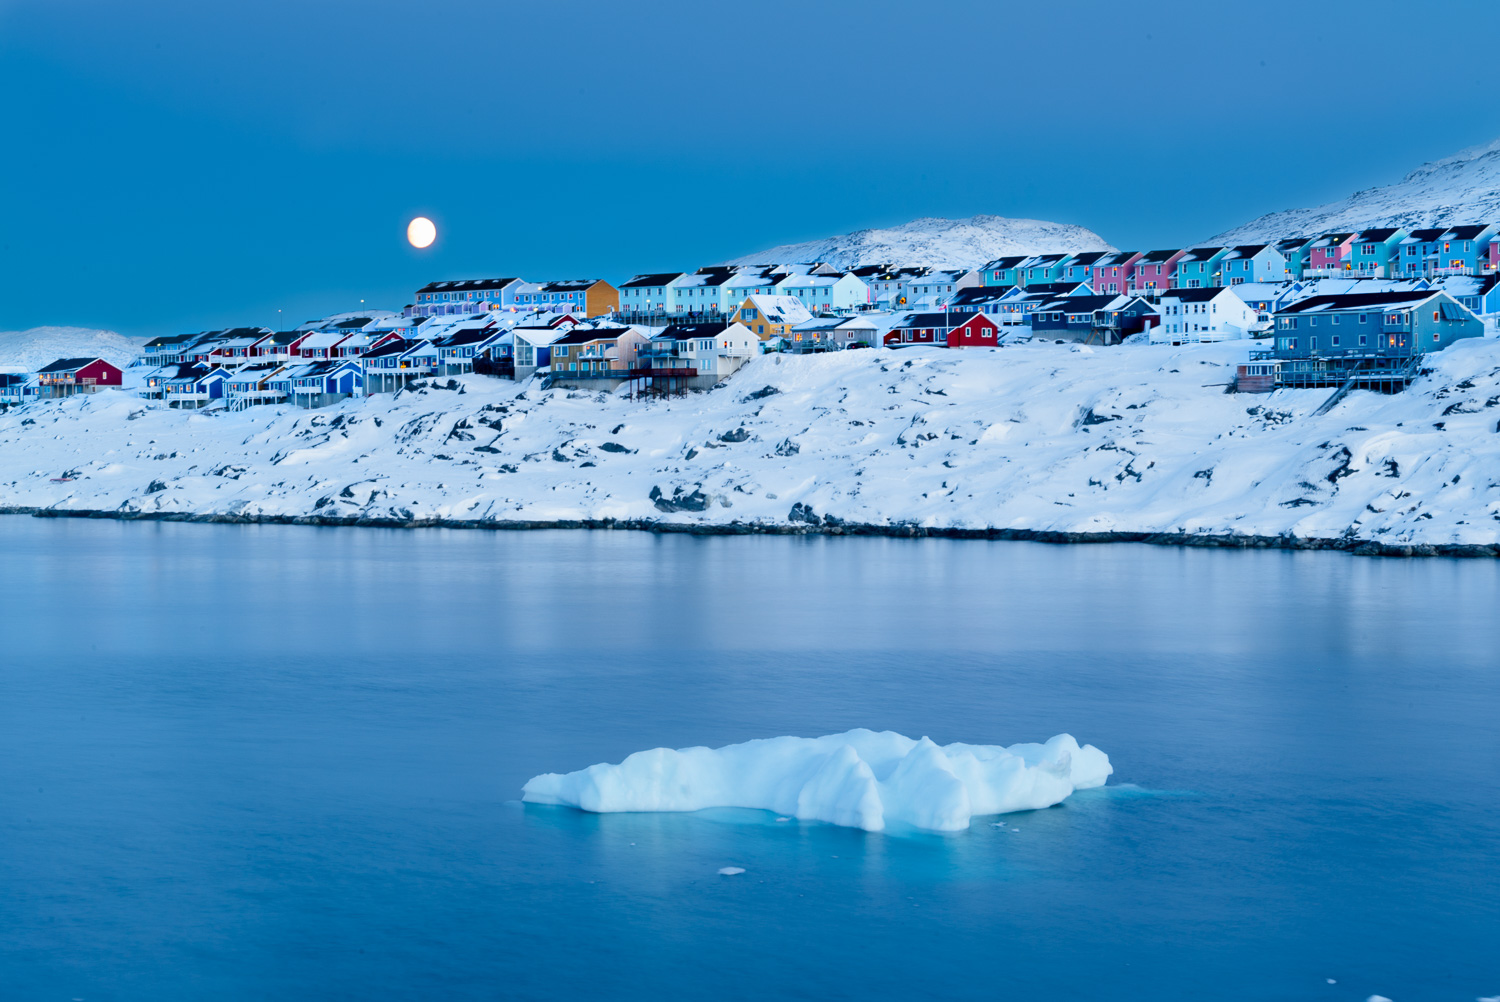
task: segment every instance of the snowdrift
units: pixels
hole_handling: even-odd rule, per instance
[[[1113,770],[1106,754],[1063,733],[1042,744],[1018,744],[1007,747],[956,743],[941,747],[924,737],[917,741],[894,732],[861,729],[815,738],[783,737],[755,740],[719,748],[656,749],[634,753],[618,765],[598,764],[569,774],[541,774],[525,784],[523,801],[570,806],[593,812],[683,812],[722,806],[761,809],[799,818],[878,832],[893,822],[936,831],[966,830],[972,817],[1044,808],[1061,802],[1076,790],[1102,786]]]

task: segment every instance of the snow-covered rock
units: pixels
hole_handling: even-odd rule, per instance
[[[1042,744],[1018,744],[1007,747],[956,743],[941,747],[924,737],[917,741],[894,732],[861,729],[817,738],[781,737],[751,741],[719,748],[655,749],[632,754],[618,765],[600,764],[571,773],[538,775],[525,785],[523,801],[570,806],[593,812],[669,812],[731,807],[763,809],[798,818],[881,832],[890,822],[935,831],[966,830],[972,817],[1044,808],[1061,802],[1076,790],[1102,786],[1113,770],[1106,754],[1063,733]]]
[[[779,246],[726,263],[743,265],[820,262],[844,269],[877,264],[911,265],[938,268],[976,268],[991,260],[1008,255],[1114,250],[1098,234],[1080,226],[1028,219],[1015,219],[984,214],[963,219],[923,218],[894,227],[862,230],[821,240]]]
[[[1285,390],[1263,396],[1226,393],[1247,342],[1172,347],[1129,344],[1105,350],[1037,342],[968,352],[920,348],[754,358],[715,391],[644,401],[474,376],[309,411],[287,406],[255,407],[236,413],[169,410],[118,391],[29,404],[0,415],[0,507],[106,512],[132,517],[310,518],[375,524],[608,522],[696,529],[933,532],[1160,534],[1181,542],[1207,537],[1312,539],[1390,547],[1500,544],[1500,340],[1475,338],[1427,357],[1430,372],[1400,395],[1353,391],[1325,414],[1314,414],[1331,390]]]
[[[128,366],[141,352],[138,344],[113,331],[73,327],[44,326],[22,331],[0,332],[0,370],[34,371],[61,358],[98,357],[121,367]]]
[[[1342,200],[1315,207],[1273,212],[1211,238],[1203,243],[1217,246],[1264,242],[1294,236],[1310,236],[1332,231],[1353,231],[1375,227],[1416,228],[1500,221],[1500,139],[1419,166],[1398,183],[1357,192]]]

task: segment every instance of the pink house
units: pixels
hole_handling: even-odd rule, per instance
[[[1492,271],[1500,268],[1500,238],[1492,238],[1488,246],[1487,261],[1487,268]]]
[[[1173,287],[1173,279],[1179,259],[1187,252],[1183,249],[1150,251],[1140,255],[1134,263],[1130,291],[1139,293],[1155,290],[1165,290]]]
[[[1339,271],[1344,269],[1350,258],[1357,233],[1327,233],[1312,242],[1309,249],[1310,255],[1306,268],[1315,271]]]
[[[1115,294],[1128,291],[1136,263],[1143,257],[1142,253],[1131,251],[1122,251],[1103,255],[1090,269],[1089,285],[1098,294]]]

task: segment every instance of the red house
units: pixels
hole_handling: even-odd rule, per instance
[[[999,330],[995,322],[982,313],[937,312],[910,314],[884,336],[884,344],[888,347],[928,344],[953,348],[994,347],[998,344]]]
[[[100,358],[73,358],[57,360],[38,371],[38,382],[42,388],[42,395],[51,398],[71,396],[77,393],[94,393],[101,387],[122,386],[123,370]]]

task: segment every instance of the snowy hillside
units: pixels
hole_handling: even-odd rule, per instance
[[[1356,192],[1343,200],[1316,207],[1272,213],[1209,239],[1207,245],[1229,245],[1269,241],[1276,238],[1389,226],[1412,228],[1500,221],[1500,139],[1418,167],[1397,184]]]
[[[72,327],[45,326],[22,331],[0,332],[0,370],[18,370],[33,371],[61,358],[82,357],[99,357],[121,367],[127,366],[139,353],[139,344],[111,331]]]
[[[741,264],[825,262],[841,269],[877,264],[916,265],[943,268],[973,268],[1001,256],[1043,253],[1072,253],[1113,248],[1092,231],[1079,226],[1037,220],[981,215],[965,219],[924,218],[890,228],[862,230],[821,240],[776,247],[726,263]]]
[[[630,520],[702,526],[939,528],[1300,537],[1391,544],[1500,544],[1500,341],[1474,338],[1431,357],[1432,372],[1400,396],[1355,392],[1323,416],[1312,416],[1329,391],[1280,391],[1267,397],[1224,393],[1245,344],[1108,349],[1034,344],[971,352],[919,349],[760,357],[714,391],[653,403],[477,377],[312,411],[281,407],[212,414],[160,409],[120,391],[29,405],[0,416],[0,506],[146,514],[191,513],[249,518],[303,516],[381,524]]]

